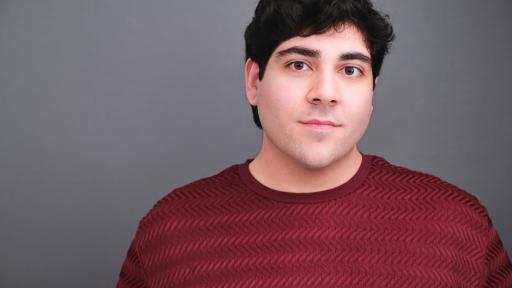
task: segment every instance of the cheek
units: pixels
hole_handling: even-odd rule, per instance
[[[351,101],[347,101],[344,105],[348,106],[346,110],[351,114],[350,116],[354,118],[362,121],[370,117],[372,110],[373,90],[366,87],[362,87],[356,91],[358,92],[353,94],[353,98]]]
[[[289,117],[298,111],[301,99],[302,92],[304,89],[304,81],[300,81],[295,83],[289,79],[281,79],[278,77],[274,77],[272,82],[268,82],[260,86],[258,107],[263,110],[265,115],[263,117],[275,119],[279,117]]]

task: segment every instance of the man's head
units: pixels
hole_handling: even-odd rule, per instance
[[[246,60],[250,59],[258,65],[259,71],[259,80],[263,80],[268,61],[275,49],[283,42],[291,38],[299,36],[304,37],[324,33],[333,29],[339,29],[348,24],[355,27],[363,35],[364,41],[370,53],[373,78],[373,87],[380,71],[384,57],[387,53],[394,36],[392,27],[385,17],[375,10],[369,0],[260,0],[256,8],[254,17],[247,27],[245,32]],[[255,124],[262,129],[257,106],[251,105]]]
[[[370,1],[356,0],[261,0],[256,9],[255,16],[245,33],[246,43],[245,85],[247,98],[253,109],[254,120],[263,131],[262,155],[268,159],[298,164],[308,169],[317,170],[333,165],[342,159],[353,158],[358,153],[356,145],[366,130],[373,110],[372,101],[374,86],[384,57],[393,38],[393,31],[386,19],[373,9]],[[320,121],[330,125],[314,125]]]

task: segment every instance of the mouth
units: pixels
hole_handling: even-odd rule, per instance
[[[340,125],[328,120],[321,120],[315,119],[306,121],[300,123],[311,129],[323,131],[329,131],[337,128],[341,126],[342,125]]]

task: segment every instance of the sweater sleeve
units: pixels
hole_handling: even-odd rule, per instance
[[[488,240],[485,263],[486,263],[487,274],[483,282],[485,283],[484,287],[495,288],[499,287],[508,288],[512,287],[512,265],[505,249],[500,238],[489,217],[488,218],[489,227],[488,230]]]
[[[122,266],[119,276],[118,282],[116,288],[145,288],[147,287],[144,281],[144,273],[143,266],[138,253],[136,247],[135,243],[137,239],[135,238],[132,242],[129,248],[125,259]]]

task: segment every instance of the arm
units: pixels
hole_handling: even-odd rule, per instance
[[[134,243],[136,239],[134,239],[130,246],[125,259],[121,270],[119,276],[118,282],[116,288],[145,288],[147,287],[144,281],[144,272],[142,264]]]
[[[484,287],[501,287],[508,288],[512,287],[512,265],[505,249],[489,217],[488,220],[489,226],[488,233],[488,240],[485,263],[486,263],[487,274],[483,280]]]

